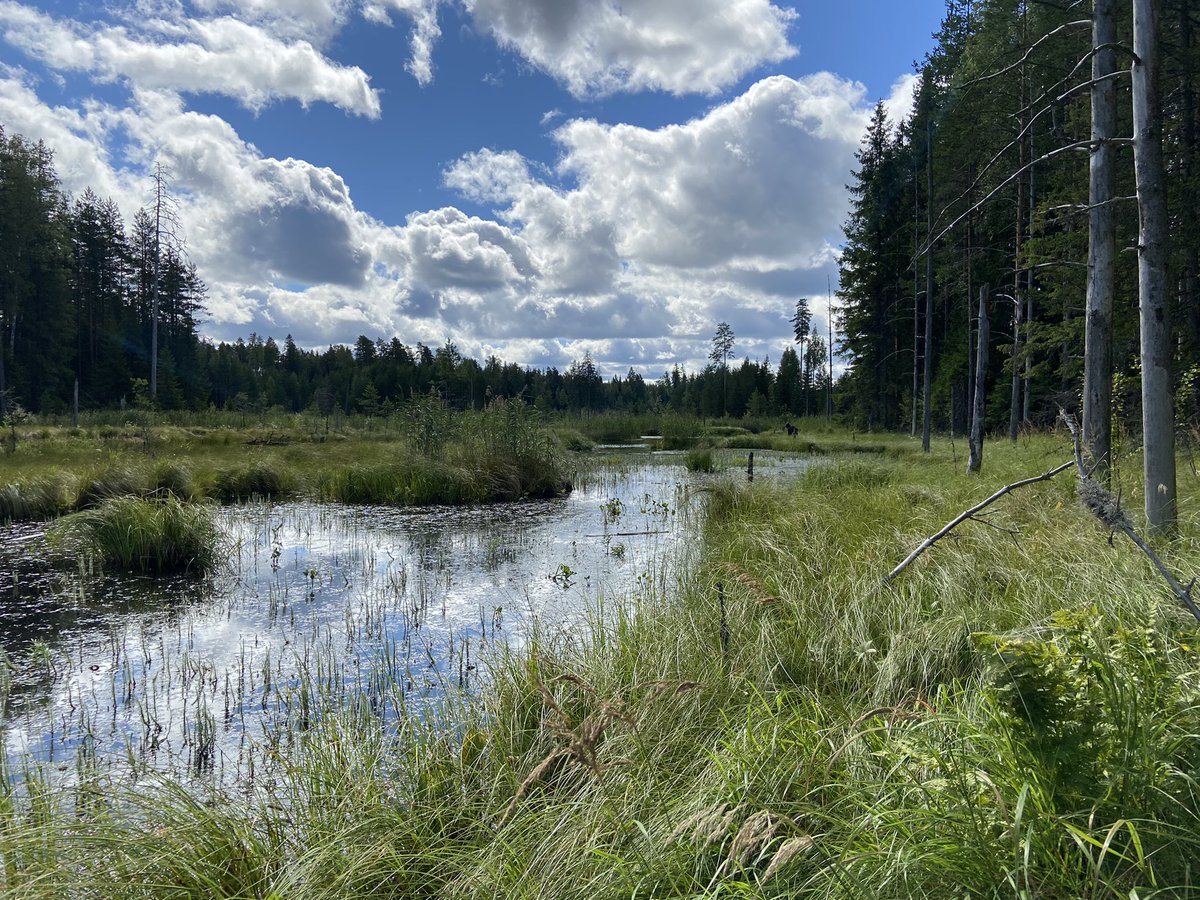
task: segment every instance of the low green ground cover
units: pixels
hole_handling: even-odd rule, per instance
[[[560,494],[570,489],[572,467],[562,445],[543,426],[535,410],[518,402],[497,402],[482,412],[460,414],[426,398],[415,402],[387,428],[327,433],[302,422],[286,428],[240,430],[200,426],[138,425],[79,428],[26,427],[15,451],[0,459],[0,521],[46,519],[123,497],[235,502],[256,497],[284,498],[300,496],[354,503],[407,504],[490,502]]]
[[[649,581],[645,594],[569,633],[546,633],[491,664],[492,678],[477,697],[447,697],[443,707],[389,730],[353,701],[296,738],[283,778],[238,796],[198,797],[178,786],[83,785],[64,799],[44,790],[11,788],[0,797],[0,880],[10,896],[281,897],[499,897],[1130,898],[1200,896],[1200,635],[1142,557],[1106,534],[1076,503],[1071,473],[1017,492],[931,550],[889,586],[881,578],[923,538],[1001,485],[1048,469],[1070,457],[1066,440],[1041,436],[1017,445],[989,444],[984,477],[967,478],[949,446],[923,457],[901,438],[886,441],[890,454],[838,459],[787,484],[725,484],[713,489],[702,558],[676,585]],[[1180,535],[1160,548],[1185,581],[1200,571],[1200,522],[1195,477],[1183,469]],[[1127,483],[1124,502],[1136,510],[1137,490]]]

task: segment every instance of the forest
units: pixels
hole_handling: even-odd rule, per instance
[[[1090,219],[1100,207],[1110,212],[1113,259],[1111,326],[1112,415],[1118,429],[1139,429],[1138,216],[1132,144],[1132,17],[1114,15],[1110,52],[1093,54],[1093,16],[1077,3],[951,0],[934,47],[917,66],[919,81],[910,116],[893,124],[879,103],[856,159],[835,310],[834,347],[845,367],[832,392],[833,411],[853,428],[916,431],[926,413],[934,429],[965,433],[974,397],[978,358],[984,358],[985,427],[1015,435],[1020,426],[1050,424],[1060,406],[1079,407],[1083,381]],[[359,337],[354,345],[311,350],[254,333],[229,345],[200,339],[206,290],[160,201],[138,211],[128,227],[115,203],[89,191],[74,199],[61,190],[50,147],[0,130],[0,414],[12,404],[30,412],[63,413],[71,407],[76,382],[82,409],[151,404],[162,409],[306,410],[379,415],[431,389],[457,408],[482,408],[490,397],[522,398],[546,411],[619,410],[742,416],[824,414],[829,386],[828,345],[813,323],[807,297],[795,300],[795,344],[773,364],[715,350],[703,372],[673,368],[652,382],[635,370],[605,379],[589,356],[561,371],[465,357],[451,341],[436,349],[395,336]],[[1200,421],[1200,237],[1188,217],[1198,204],[1195,12],[1186,0],[1165,0],[1162,10],[1158,97],[1168,227],[1170,366],[1177,423]],[[1089,164],[1101,147],[1111,160],[1110,196],[1100,204],[1089,202]],[[1093,92],[1098,82],[1109,88],[1111,138],[1091,141]],[[990,337],[979,354],[978,294],[987,287]],[[150,364],[156,305],[160,332],[155,379]],[[1094,64],[1103,55],[1110,69],[1097,83]]]
[[[1115,250],[1111,331],[1113,414],[1118,426],[1139,430],[1138,216],[1133,147],[1133,18],[1128,4],[1096,3],[1097,10],[1107,8],[1113,31],[1101,50],[1093,51],[1092,3],[950,1],[935,46],[916,67],[920,78],[911,115],[893,124],[879,103],[858,155],[840,274],[840,349],[850,361],[846,377],[839,380],[840,409],[860,427],[917,431],[926,381],[935,427],[966,431],[973,395],[980,288],[988,288],[990,329],[985,368],[987,425],[1015,436],[1020,425],[1052,425],[1059,406],[1078,409],[1083,387],[1091,215],[1106,208],[1111,214]],[[1200,197],[1197,162],[1196,7],[1189,0],[1166,0],[1161,4],[1157,126],[1162,148],[1167,213],[1171,364],[1178,422],[1193,423],[1199,417],[1200,309],[1197,296],[1200,240],[1192,218]],[[1102,151],[1112,158],[1109,198],[1094,203],[1089,196],[1090,159]],[[1113,117],[1107,136],[1093,140],[1092,109],[1097,84],[1109,90],[1102,101]]]

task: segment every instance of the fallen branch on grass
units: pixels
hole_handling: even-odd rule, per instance
[[[1122,532],[1148,557],[1182,605],[1200,622],[1200,611],[1191,593],[1197,581],[1194,577],[1186,587],[1179,581],[1153,549],[1134,529],[1132,523],[1115,496],[1094,478],[1084,465],[1079,428],[1075,419],[1060,408],[1060,417],[1071,433],[1074,442],[1075,464],[1079,478],[1078,493],[1081,501],[1101,522],[1112,530]]]
[[[1006,485],[978,504],[960,514],[936,533],[927,538],[903,561],[884,577],[884,582],[889,583],[921,555],[938,541],[945,537],[956,527],[966,521],[976,517],[978,513],[1007,494],[1021,487],[1049,480],[1074,464],[1071,460],[1045,473]]]

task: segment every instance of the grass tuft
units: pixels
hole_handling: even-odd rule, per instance
[[[253,499],[281,499],[297,493],[295,475],[277,461],[260,459],[248,464],[221,470],[216,474],[213,492],[216,499],[227,503]]]
[[[34,521],[52,518],[60,513],[66,505],[67,486],[65,477],[60,474],[50,474],[42,476],[35,476],[16,482],[0,485],[0,522]]]
[[[176,572],[206,574],[216,571],[220,558],[220,534],[209,508],[202,505],[183,503],[173,497],[157,500],[121,497],[104,501],[95,507],[67,516],[53,529],[52,536],[62,545],[91,556],[107,567],[139,573],[167,573]]]

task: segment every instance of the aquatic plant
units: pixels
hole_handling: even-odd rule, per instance
[[[689,471],[698,472],[712,472],[717,471],[712,448],[706,447],[694,447],[685,454],[685,465]]]
[[[120,497],[106,500],[91,508],[65,517],[52,532],[52,537],[62,546],[97,560],[101,565],[121,570],[148,573],[185,572],[204,574],[214,571],[219,563],[221,538],[210,509],[204,505],[184,503],[172,496],[157,500],[147,500],[134,497]]]

